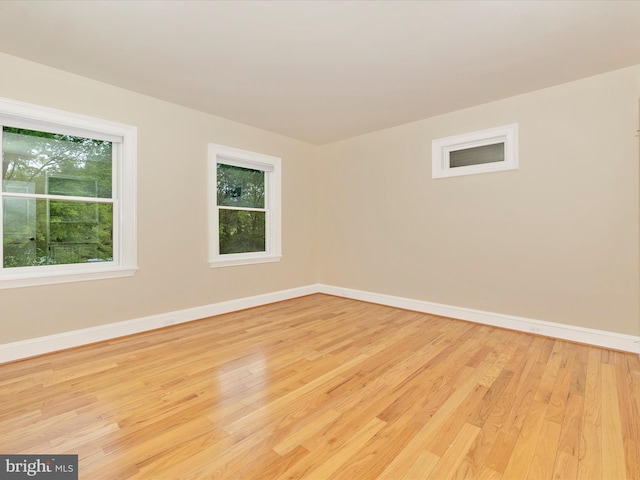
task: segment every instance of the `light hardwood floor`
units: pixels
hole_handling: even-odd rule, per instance
[[[638,356],[356,301],[318,294],[0,366],[0,454],[78,453],[81,479],[347,479],[605,479],[609,480],[640,479],[640,362]]]

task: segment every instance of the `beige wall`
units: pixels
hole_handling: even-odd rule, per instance
[[[469,308],[634,335],[640,334],[639,299],[638,118],[640,91],[640,66],[535,92],[327,145],[320,149],[322,192],[319,222],[321,236],[320,282],[332,285]],[[431,139],[518,122],[520,130],[520,169],[516,171],[431,180]]]
[[[639,336],[639,243],[638,101],[640,97],[640,66],[626,69],[320,147],[304,143],[29,62],[0,54],[0,96],[135,125],[139,128],[138,212],[139,270],[135,277],[0,291],[0,344],[322,282],[326,284]],[[282,157],[283,161],[283,260],[278,263],[210,270],[207,263],[206,184],[206,146],[211,142]],[[431,180],[431,139],[512,123],[520,124],[520,170],[511,172]]]
[[[135,277],[4,290],[0,290],[0,344],[213,303],[312,284],[317,280],[316,207],[316,147],[281,136],[198,112],[5,55],[0,55],[0,97],[8,98],[138,126],[138,242],[139,270]],[[212,142],[281,157],[283,168],[283,258],[280,262],[260,265],[209,269],[207,252],[207,145]]]

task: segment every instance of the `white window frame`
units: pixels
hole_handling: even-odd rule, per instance
[[[281,247],[281,158],[211,143],[208,147],[209,159],[209,183],[208,187],[209,195],[208,201],[209,207],[209,264],[211,268],[274,262],[278,262],[282,258]],[[217,203],[217,167],[218,163],[245,168],[263,171],[265,175],[265,209],[266,213],[265,238],[265,251],[229,254],[220,254],[219,247],[219,207]]]
[[[137,269],[137,245],[136,216],[137,128],[132,126],[8,99],[0,98],[0,126],[10,126],[29,129],[112,141],[114,150],[112,176],[113,229],[113,260],[104,262],[3,268],[2,240],[0,242],[0,289],[122,277],[134,275]],[[0,241],[2,236],[4,193],[0,193]],[[0,127],[0,147],[2,133]]]
[[[442,178],[511,170],[515,170],[519,168],[518,151],[518,124],[512,124],[489,129],[458,135],[432,140],[432,178]],[[461,150],[477,147],[491,145],[504,143],[504,161],[478,164],[474,165],[455,167],[450,167],[450,153]]]

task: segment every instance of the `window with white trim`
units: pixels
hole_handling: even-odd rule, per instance
[[[136,127],[0,98],[0,143],[2,147],[2,188],[0,194],[0,231],[2,238],[0,246],[0,288],[7,288],[134,275],[136,268]]]
[[[209,143],[209,262],[211,267],[219,267],[280,261],[281,257],[281,159],[271,156]]]
[[[518,124],[512,124],[505,126],[438,139],[432,141],[432,178],[440,178],[518,169]]]

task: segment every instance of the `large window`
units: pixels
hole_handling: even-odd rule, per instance
[[[1,245],[0,288],[101,278],[134,274],[136,268],[135,239],[135,128],[127,126],[7,100],[0,99],[0,142],[2,146],[2,181],[0,219]]]
[[[210,208],[210,265],[214,267],[279,261],[281,257],[280,196],[280,158],[273,157],[213,144],[209,144]]]

